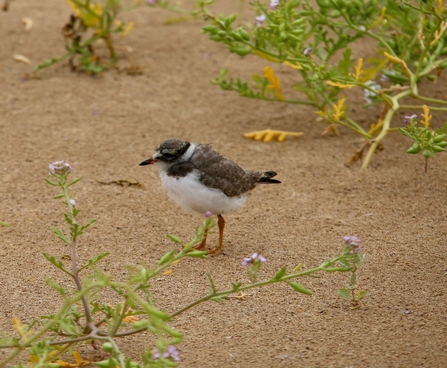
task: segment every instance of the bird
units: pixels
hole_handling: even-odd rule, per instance
[[[199,144],[172,138],[164,141],[157,147],[155,153],[149,158],[138,165],[143,166],[155,164],[159,170],[162,185],[172,199],[187,212],[210,213],[218,216],[219,242],[217,248],[208,249],[206,245],[208,230],[205,230],[202,241],[195,249],[203,250],[210,254],[220,254],[224,247],[223,239],[225,224],[223,215],[237,210],[245,205],[248,193],[259,184],[280,184],[280,180],[271,179],[278,174],[274,171],[259,171],[245,170],[231,160],[223,156],[212,148],[211,143]]]

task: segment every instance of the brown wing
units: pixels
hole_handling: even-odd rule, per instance
[[[200,144],[191,157],[190,162],[194,163],[197,169],[200,173],[200,179],[202,183],[212,188],[221,190],[229,197],[239,196],[249,191],[254,188],[259,179],[264,174],[260,172],[246,171],[232,161],[224,157],[214,150],[207,144]]]

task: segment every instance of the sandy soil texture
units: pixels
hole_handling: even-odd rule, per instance
[[[423,174],[423,157],[405,154],[411,142],[397,133],[391,134],[367,171],[360,171],[358,163],[346,168],[344,163],[363,142],[353,133],[342,129],[340,137],[320,136],[325,127],[311,108],[244,99],[210,84],[222,68],[230,68],[232,77],[250,78],[251,73],[260,73],[266,62],[251,56],[241,59],[200,33],[201,21],[165,25],[169,14],[161,10],[144,8],[125,15],[136,22],[131,34],[118,41],[121,69],[140,67],[143,74],[133,75],[113,69],[94,77],[71,71],[65,61],[42,71],[35,80],[22,79],[31,67],[12,58],[16,53],[28,57],[34,65],[65,52],[60,31],[71,11],[64,1],[43,0],[36,2],[13,0],[8,12],[0,12],[0,220],[11,224],[0,228],[0,331],[13,334],[13,316],[26,323],[39,316],[53,314],[61,301],[57,293],[44,283],[47,276],[68,287],[71,281],[45,260],[42,251],[60,258],[70,252],[51,232],[50,227],[63,227],[62,205],[53,199],[54,189],[43,182],[48,176],[48,163],[63,159],[73,165],[75,175],[85,178],[73,189],[84,222],[93,216],[98,220],[78,242],[81,261],[108,250],[111,254],[99,266],[119,280],[127,278],[126,266],[151,265],[175,245],[165,236],[168,232],[188,241],[203,218],[185,213],[164,193],[155,167],[138,167],[165,138],[173,137],[196,142],[212,142],[217,150],[246,168],[276,170],[282,185],[257,187],[242,210],[227,216],[225,254],[204,260],[186,259],[176,266],[173,274],[152,282],[153,295],[162,309],[172,312],[209,292],[207,272],[212,273],[218,288],[227,288],[235,281],[247,282],[246,270],[241,266],[242,259],[257,251],[268,260],[259,278],[270,277],[281,267],[314,266],[342,251],[344,235],[359,235],[367,258],[360,275],[361,287],[369,292],[361,308],[353,311],[336,293],[346,283],[347,275],[325,274],[319,279],[300,279],[313,293],[312,297],[299,294],[286,285],[275,285],[248,292],[245,298],[229,298],[223,303],[206,303],[188,311],[171,323],[186,335],[179,347],[182,367],[447,367],[447,208],[447,153],[432,160],[428,174]],[[268,128],[305,132],[304,137],[269,143],[244,139],[243,132]],[[152,341],[148,334],[125,338],[121,349],[136,360]],[[353,113],[366,127],[381,114],[378,108],[363,109],[360,97]],[[447,77],[443,76],[429,87],[438,98],[446,98]],[[276,67],[285,85],[296,76],[292,69]],[[120,180],[142,183],[142,187],[100,184]],[[34,27],[25,32],[23,17],[32,18]],[[238,6],[235,0],[223,5],[227,13]],[[370,51],[374,44],[359,45],[358,53]],[[437,115],[432,124],[440,126],[447,117]],[[218,242],[215,229],[208,242]],[[86,346],[85,355],[94,354]],[[7,353],[0,350],[0,360]]]

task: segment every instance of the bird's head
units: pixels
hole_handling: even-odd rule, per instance
[[[191,145],[189,142],[183,141],[176,139],[168,139],[161,143],[156,150],[153,156],[139,164],[142,166],[153,164],[158,164],[162,167],[167,167],[171,166],[176,163],[180,160]]]

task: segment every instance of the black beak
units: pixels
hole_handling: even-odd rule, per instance
[[[153,164],[157,161],[151,157],[151,158],[148,159],[140,163],[139,166],[144,166]]]

